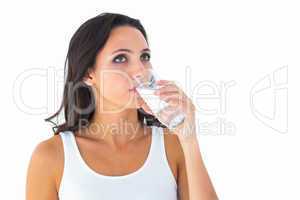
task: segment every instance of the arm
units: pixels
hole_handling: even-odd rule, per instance
[[[193,200],[217,200],[218,198],[208,174],[204,164],[201,156],[198,142],[196,137],[190,140],[180,139],[186,163],[186,167],[188,183],[190,199]]]
[[[169,105],[175,108],[180,108],[186,115],[184,122],[177,126],[174,130],[169,131],[177,135],[181,144],[182,149],[185,159],[185,166],[181,164],[185,170],[187,175],[189,195],[189,199],[194,200],[217,200],[218,198],[212,184],[205,167],[200,153],[199,146],[196,135],[196,131],[195,108],[191,99],[172,81],[163,80],[159,80],[157,84],[162,86],[155,94],[159,95],[161,99],[169,103]],[[183,174],[182,169],[181,170],[180,174]]]
[[[180,200],[214,200],[218,199],[203,162],[201,156],[198,143],[196,138],[186,138],[180,137],[176,134],[172,134],[167,128],[164,132],[168,135],[174,135],[174,143],[173,147],[177,153],[178,167],[178,181],[177,179],[178,187],[178,196]]]
[[[35,148],[32,154],[30,162],[27,170],[26,191],[26,200],[58,200],[54,176],[54,161],[55,157],[53,153],[54,149],[53,145],[46,141],[45,141],[38,144]]]

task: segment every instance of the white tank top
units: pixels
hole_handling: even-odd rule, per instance
[[[83,159],[81,155],[75,139],[74,133],[70,131],[60,132],[59,134],[62,139],[64,151],[64,170],[58,194],[60,200],[122,200],[177,200],[177,184],[167,160],[164,143],[163,131],[162,127],[152,126],[151,143],[150,150],[147,158],[142,167],[132,173],[120,176],[109,176],[100,174],[89,167]]]

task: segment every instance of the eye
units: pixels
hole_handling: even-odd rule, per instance
[[[150,57],[151,57],[149,53],[145,53],[141,55],[141,59],[146,61],[150,61]]]
[[[125,55],[123,54],[121,54],[117,56],[113,59],[114,64],[115,63],[122,63],[126,61],[127,59]]]

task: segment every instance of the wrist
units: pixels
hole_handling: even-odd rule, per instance
[[[198,144],[198,140],[196,134],[191,134],[187,135],[178,135],[179,140],[182,145],[187,145],[189,146],[193,144]]]

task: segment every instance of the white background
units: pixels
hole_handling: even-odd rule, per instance
[[[295,1],[269,1],[263,0],[241,1],[127,1],[110,1],[14,1],[0,2],[0,30],[1,108],[1,128],[0,153],[1,163],[0,167],[1,199],[24,199],[27,166],[33,149],[39,142],[52,136],[50,125],[42,121],[57,109],[62,85],[56,78],[61,75],[69,41],[73,33],[84,21],[103,12],[116,12],[140,19],[148,32],[152,54],[152,63],[160,74],[166,79],[176,80],[193,98],[198,110],[200,148],[208,170],[220,199],[233,200],[300,199],[299,188],[300,179],[299,144],[299,91],[300,19],[299,4]],[[19,87],[20,77],[34,70],[46,76],[31,76]],[[190,89],[184,86],[186,80],[191,84]],[[186,73],[186,68],[190,69],[190,74]]]

